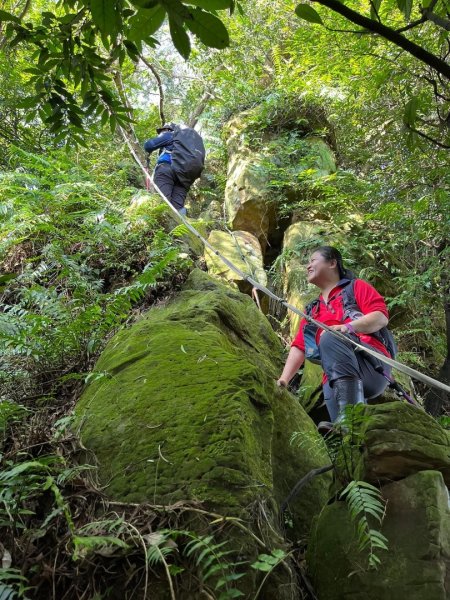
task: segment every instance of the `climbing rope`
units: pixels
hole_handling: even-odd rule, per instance
[[[316,320],[278,296],[247,274],[243,272],[211,245],[187,220],[170,202],[156,185],[153,179],[142,163],[131,144],[127,138],[125,132],[122,130],[123,137],[136,161],[142,170],[147,181],[149,179],[154,189],[169,207],[177,218],[187,227],[189,231],[199,239],[211,252],[222,260],[227,267],[255,288],[274,300],[279,302],[289,310],[305,319],[308,322],[314,324],[323,330],[328,332],[340,339],[351,343],[353,347],[368,354],[395,369],[414,379],[418,380],[427,385],[438,389],[450,394],[450,386],[436,380],[408,366],[401,363],[357,342],[353,339],[338,331],[333,330],[327,325]]]

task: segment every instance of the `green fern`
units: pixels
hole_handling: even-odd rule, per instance
[[[117,548],[122,551],[127,551],[131,548],[128,544],[119,538],[114,536],[83,536],[75,535],[72,540],[74,545],[73,560],[79,560],[87,558],[91,554],[99,554],[103,556],[112,556]]]
[[[176,238],[180,238],[186,235],[189,235],[190,231],[187,226],[183,223],[179,224],[181,225],[177,225],[173,230],[172,228],[171,235],[172,235]]]
[[[363,481],[351,481],[339,497],[346,500],[351,520],[355,523],[358,542],[358,548],[360,552],[368,551],[368,564],[369,568],[377,568],[381,561],[377,553],[381,550],[388,550],[388,540],[381,532],[371,526],[371,521],[374,520],[381,526],[385,513],[385,505],[380,490],[368,483]]]
[[[186,530],[165,530],[161,533],[166,536],[165,541],[170,538],[177,539],[181,537],[191,539],[184,547],[182,552],[187,558],[194,559],[196,568],[199,569],[202,582],[205,584],[213,580],[214,590],[219,593],[218,600],[228,600],[235,598],[242,597],[243,593],[235,587],[235,582],[242,578],[246,573],[236,572],[236,568],[240,567],[243,563],[230,561],[226,558],[234,552],[226,549],[227,542],[215,543],[213,535],[205,536],[201,536]]]
[[[19,569],[8,567],[10,568],[0,568],[0,600],[13,600],[18,598],[26,600],[25,592],[30,588],[26,586],[26,578],[21,573]]]

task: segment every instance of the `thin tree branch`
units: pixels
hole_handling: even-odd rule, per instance
[[[209,91],[205,91],[199,103],[192,113],[188,121],[188,127],[195,128],[199,118],[205,109],[210,99],[213,98],[213,94]]]
[[[338,0],[311,0],[326,7],[343,16],[350,21],[364,28],[377,34],[405,50],[420,61],[426,64],[448,79],[450,79],[450,65],[435,55],[429,52],[422,47],[404,37],[403,35],[388,27],[381,23],[367,17],[350,8]]]
[[[156,80],[159,92],[159,112],[161,124],[165,124],[164,103],[164,92],[161,78],[158,72],[155,68],[151,63],[147,61],[147,59],[140,54],[139,57],[146,66],[147,66],[154,76]]]
[[[361,35],[374,35],[374,32],[362,29],[360,30],[355,30],[337,29],[329,27],[325,25],[323,25],[326,30],[328,31],[340,33],[347,33]]]
[[[120,71],[115,71],[113,77],[115,85],[122,103],[126,109],[128,116],[130,120],[127,125],[127,131],[128,135],[132,136],[134,144],[139,144],[132,122],[133,118],[133,109],[127,97],[122,78]]]
[[[436,80],[432,79],[431,77],[423,76],[421,78],[428,82],[433,88],[435,97],[439,98],[445,102],[449,102],[450,98],[446,96],[439,92],[438,87]]]
[[[448,149],[450,149],[450,145],[447,145],[440,142],[417,129],[406,123],[405,124],[406,128],[415,133],[421,137],[434,144],[441,148]]]
[[[424,16],[419,19],[410,23],[407,25],[401,28],[394,30],[398,33],[402,33],[403,32],[414,28],[421,24],[425,23],[427,19],[425,16]]]
[[[443,18],[428,9],[424,11],[424,15],[426,16],[426,19],[432,22],[436,25],[448,31],[450,31],[450,20]]]
[[[22,10],[18,16],[16,17],[21,21],[29,10],[30,9],[32,0],[26,0],[25,4]],[[1,50],[5,47],[7,43],[7,39],[5,35],[0,36],[0,50]]]
[[[304,486],[317,476],[329,471],[333,469],[333,464],[321,467],[312,470],[299,480],[292,489],[287,497],[285,498],[280,507],[280,513],[283,514],[286,510],[289,504],[299,493]]]
[[[376,16],[379,23],[380,22],[381,24],[381,20],[373,0],[370,0],[370,4],[372,9]]]

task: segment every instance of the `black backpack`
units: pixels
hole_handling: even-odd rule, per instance
[[[355,279],[343,279],[337,283],[343,286],[341,293],[343,304],[343,321],[347,318],[355,320],[363,315],[356,301],[354,290],[354,285]],[[312,362],[320,364],[320,352],[315,340],[318,325],[306,323],[304,330],[305,350],[306,357]],[[380,341],[385,347],[393,359],[395,359],[398,349],[392,333],[387,327],[384,327],[371,335]],[[319,304],[319,299],[316,299],[305,307],[305,314],[314,318],[313,312]]]
[[[180,183],[188,187],[200,176],[204,167],[205,155],[206,154],[202,138],[194,129],[187,127],[186,128],[176,127],[173,134],[173,148],[171,156],[171,161],[172,167]]]

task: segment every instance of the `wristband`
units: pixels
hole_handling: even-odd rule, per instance
[[[358,335],[357,334],[352,324],[353,323],[346,323],[345,325],[350,333],[354,335]]]

